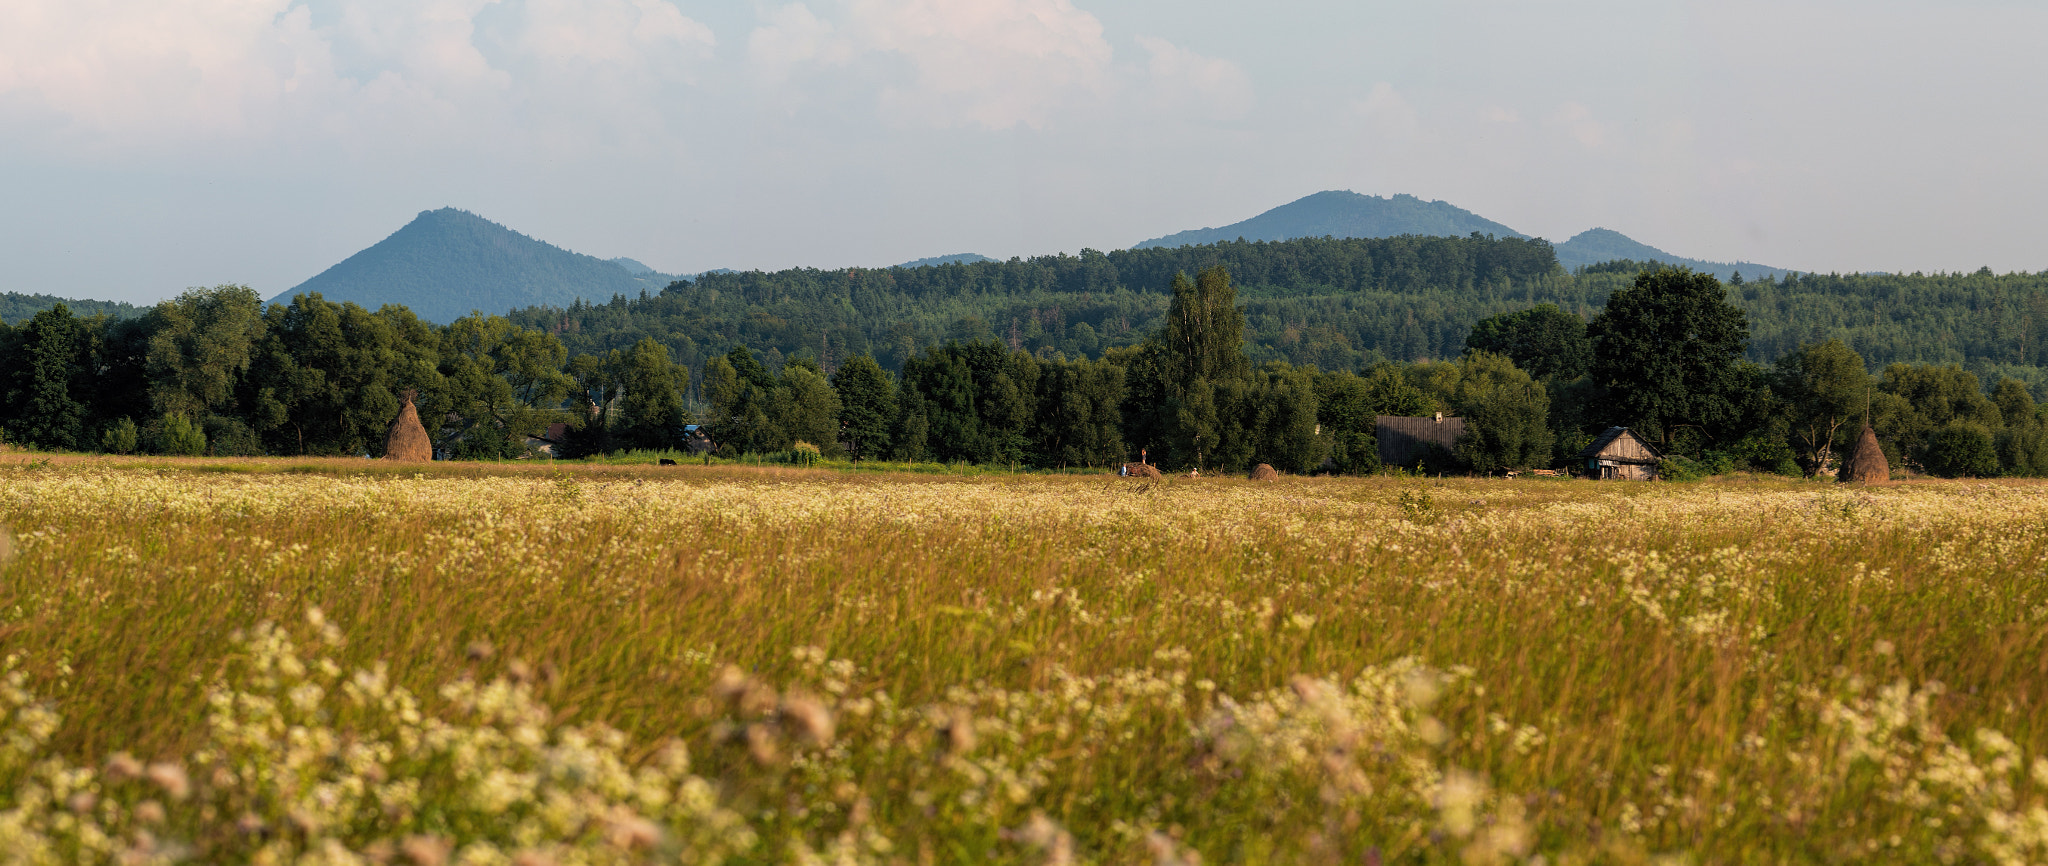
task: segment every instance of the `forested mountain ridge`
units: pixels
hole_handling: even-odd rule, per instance
[[[926,345],[995,337],[1018,348],[1094,358],[1107,348],[1136,344],[1158,324],[1174,275],[1224,264],[1242,291],[1254,359],[1299,358],[1332,369],[1350,369],[1375,357],[1441,357],[1457,353],[1472,320],[1546,300],[1588,310],[1601,299],[1557,294],[1557,287],[1577,284],[1559,269],[1548,244],[1538,239],[1405,236],[1379,239],[1307,239],[1281,243],[1235,242],[1193,247],[1138,249],[911,268],[761,271],[704,275],[645,298],[615,297],[608,303],[520,309],[509,314],[513,322],[558,333],[572,352],[603,351],[650,336],[670,346],[684,365],[741,344],[782,356],[805,352],[826,361],[870,351],[892,370]]]
[[[1231,240],[1280,241],[1317,237],[1374,238],[1413,235],[1463,237],[1475,233],[1500,237],[1526,238],[1530,236],[1443,201],[1425,201],[1404,193],[1385,198],[1333,190],[1316,193],[1224,227],[1185,231],[1141,242],[1136,249],[1208,244]],[[1724,281],[1739,272],[1746,278],[1783,276],[1788,270],[1749,262],[1721,263],[1681,257],[1636,241],[1608,228],[1593,228],[1554,246],[1559,263],[1568,269],[1614,260],[1655,261],[1713,274]]]
[[[1029,352],[1098,357],[1107,349],[1135,344],[1159,325],[1172,276],[1220,264],[1230,269],[1246,313],[1246,348],[1255,362],[1277,360],[1347,371],[1380,359],[1405,361],[1456,356],[1473,324],[1489,316],[1550,302],[1585,320],[1602,310],[1610,293],[1631,282],[1643,265],[1627,261],[1565,272],[1544,240],[1405,237],[1386,239],[1317,239],[1098,252],[910,269],[804,269],[705,275],[644,298],[620,295],[606,303],[518,309],[509,316],[522,325],[556,332],[573,354],[623,349],[648,336],[669,346],[687,367],[742,344],[778,358],[806,354],[826,363],[868,351],[892,370],[920,349],[952,340],[995,338]],[[1807,343],[1839,337],[1877,368],[1893,362],[1961,364],[1992,382],[2005,375],[2048,389],[2048,274],[1978,272],[1928,275],[1797,275],[1729,284],[1729,298],[1749,316],[1749,360],[1769,362]]]
[[[446,208],[423,212],[395,233],[270,300],[282,304],[298,294],[316,292],[333,301],[355,303],[372,310],[389,303],[406,306],[425,320],[445,324],[476,310],[491,313],[540,304],[567,306],[579,298],[604,298],[616,294],[658,289],[671,278],[651,271],[639,276],[626,261],[608,261],[566,250],[530,237],[466,211]]]

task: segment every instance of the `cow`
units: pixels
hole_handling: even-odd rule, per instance
[[[678,465],[676,460],[666,458],[660,458],[657,465],[664,466],[673,466]]]

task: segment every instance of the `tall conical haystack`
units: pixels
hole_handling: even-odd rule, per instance
[[[1885,482],[1889,480],[1889,465],[1872,427],[1864,425],[1846,464],[1837,477],[1841,482]]]
[[[1278,472],[1268,464],[1264,463],[1259,463],[1252,471],[1249,476],[1251,480],[1266,481],[1277,480],[1280,476]]]
[[[432,460],[432,446],[414,404],[415,392],[409,390],[403,394],[404,402],[398,415],[389,428],[384,459],[409,462],[427,462]]]

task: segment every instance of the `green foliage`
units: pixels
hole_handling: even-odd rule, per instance
[[[1574,380],[1587,373],[1592,363],[1592,346],[1584,321],[1552,304],[1546,303],[1524,310],[1492,316],[1476,323],[1465,341],[1466,352],[1483,351],[1507,357],[1519,368],[1540,379]]]
[[[784,450],[791,440],[777,417],[777,382],[743,345],[710,363],[705,391],[711,402],[711,436],[723,454],[754,454]]]
[[[1609,390],[1614,422],[1647,433],[1669,448],[1680,428],[1688,428],[1715,442],[1742,435],[1743,407],[1750,389],[1737,368],[1749,336],[1744,311],[1728,303],[1725,290],[1714,277],[1675,268],[1640,273],[1629,288],[1614,293],[1605,309],[1587,327],[1594,346],[1593,380]]]
[[[13,362],[0,367],[0,393],[5,395],[6,412],[0,423],[4,423],[10,440],[48,450],[74,450],[81,447],[89,409],[81,398],[89,393],[94,383],[89,324],[76,318],[64,304],[36,314],[27,325],[11,336]]]
[[[605,425],[618,421],[609,414],[629,384],[634,385],[639,399],[662,405],[659,388],[673,381],[672,371],[661,366],[661,357],[647,358],[647,346],[638,346],[565,369],[567,350],[553,335],[536,329],[522,328],[501,317],[474,315],[458,319],[441,331],[438,370],[448,410],[458,417],[448,435],[465,436],[487,427],[503,431],[486,435],[490,440],[520,443],[496,449],[507,458],[523,452],[524,437],[541,434],[549,424],[565,418],[559,407],[577,385],[604,392]],[[635,443],[646,431],[629,417],[620,434]],[[654,343],[652,354],[665,357],[665,349]]]
[[[1932,474],[1944,477],[1991,477],[1999,474],[2000,467],[1993,437],[1985,426],[1959,418],[1950,421],[1932,432],[1919,452],[1921,464]]]
[[[650,338],[644,338],[633,347],[611,359],[622,392],[614,436],[628,447],[647,448],[669,448],[681,442],[682,428],[688,420],[681,398],[689,380],[688,370],[675,365],[666,346]]]
[[[490,384],[480,376],[465,379],[461,360],[443,367],[441,338],[402,308],[387,307],[373,313],[351,303],[336,304],[312,294],[295,296],[289,305],[272,305],[264,314],[264,337],[254,350],[241,401],[250,425],[270,453],[290,455],[350,455],[381,452],[389,425],[400,410],[400,394],[409,388],[418,391],[416,407],[430,437],[441,439],[435,420],[456,409],[456,393],[466,397],[464,408],[490,397]],[[443,369],[457,374],[452,390]]]
[[[1227,455],[1217,462],[1230,407],[1236,403],[1241,413],[1254,388],[1249,361],[1243,350],[1244,315],[1236,304],[1236,290],[1226,269],[1218,266],[1203,270],[1192,280],[1179,273],[1173,277],[1171,302],[1165,322],[1147,343],[1134,370],[1138,382],[1132,393],[1139,398],[1137,444],[1152,450],[1159,464],[1172,468],[1203,466],[1207,454],[1211,464],[1233,469],[1247,452],[1259,447],[1247,439],[1259,425],[1235,426]]]
[[[147,313],[149,308],[118,302],[61,298],[49,295],[0,292],[0,326],[15,325],[29,321],[38,313],[53,309],[60,305],[64,306],[74,315],[90,318],[103,316],[111,320],[137,318]]]
[[[1675,455],[1659,461],[1658,476],[1661,480],[1673,482],[1691,482],[1700,480],[1714,473],[1709,466],[1680,455]]]
[[[1549,392],[1506,357],[1476,350],[1452,364],[1443,365],[1431,382],[1435,395],[1465,420],[1465,432],[1454,448],[1454,457],[1474,471],[1488,475],[1503,470],[1548,465],[1553,453],[1553,435],[1547,424]]]
[[[896,398],[894,381],[871,355],[861,354],[847,359],[831,376],[831,385],[840,403],[839,417],[842,427],[840,435],[849,456],[855,461],[888,455],[892,422],[896,417]],[[729,363],[721,376],[730,378],[731,374]],[[707,374],[707,390],[711,378]]]
[[[1028,434],[1036,405],[1036,389],[1040,371],[1038,362],[1026,353],[1012,351],[999,341],[954,342],[929,350],[905,363],[902,386],[905,433],[915,435],[909,428],[921,424],[924,431],[922,448],[930,459],[942,462],[960,461],[1011,465],[1023,461],[1030,442]],[[910,413],[921,415],[922,422],[912,421]],[[907,399],[913,391],[919,399]]]
[[[151,333],[147,353],[153,407],[161,412],[197,417],[233,410],[236,390],[251,363],[266,329],[262,300],[253,289],[238,285],[223,285],[208,289],[191,289],[172,300],[158,303],[148,316]]]
[[[835,455],[839,453],[838,438],[841,403],[831,384],[812,366],[792,360],[784,366],[774,402],[777,417],[787,436],[809,448],[812,454]]]
[[[100,443],[100,447],[103,452],[114,454],[134,454],[140,446],[140,439],[138,427],[131,418],[123,417],[102,432]]]
[[[1758,431],[1722,449],[1708,452],[1708,458],[1718,465],[1725,460],[1728,468],[1715,470],[1717,474],[1743,469],[1787,476],[1799,476],[1803,471],[1785,437],[1769,431]]]
[[[1060,356],[1042,364],[1038,382],[1036,419],[1033,434],[1035,459],[1038,465],[1063,468],[1071,466],[1100,467],[1122,462],[1125,454],[1121,410],[1126,391],[1126,368],[1109,360],[1068,360]]]
[[[1772,389],[1785,416],[1791,437],[1809,474],[1839,463],[1837,455],[1846,455],[1860,429],[1873,384],[1862,357],[1838,339],[1804,347],[1776,361]]]
[[[201,427],[182,414],[170,413],[160,419],[155,432],[152,451],[173,456],[198,456],[205,453],[207,445],[206,437]]]

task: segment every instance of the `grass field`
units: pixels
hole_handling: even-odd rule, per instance
[[[730,467],[391,465],[361,461],[171,461],[0,455],[0,862],[543,863],[721,862],[1052,863],[1758,862],[2043,863],[2048,851],[2048,484],[1922,481],[1872,488],[1754,479],[1647,485],[1550,480],[1221,479],[865,474]]]

